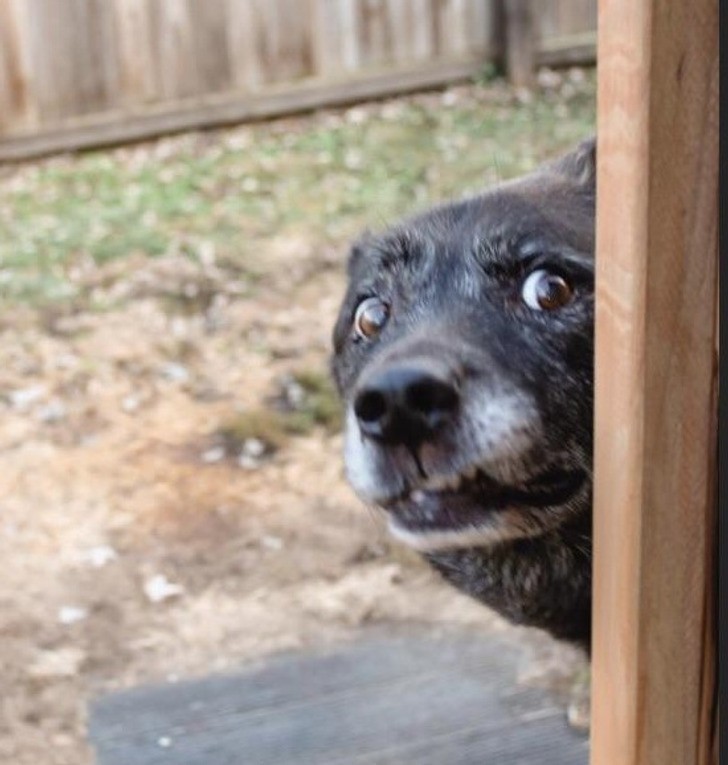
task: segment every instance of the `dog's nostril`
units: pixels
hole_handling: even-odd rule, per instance
[[[447,375],[447,370],[432,369],[432,365],[410,363],[390,365],[370,376],[354,398],[353,409],[362,435],[389,445],[419,444],[428,439],[436,437],[436,431],[452,419],[459,404],[459,394],[454,381]]]
[[[375,423],[381,420],[387,412],[387,400],[383,394],[377,391],[368,390],[370,391],[364,391],[357,396],[354,406],[354,410],[357,417],[360,421],[368,423]]]
[[[453,386],[433,378],[423,380],[410,384],[406,391],[406,400],[409,408],[425,416],[448,413],[455,409],[458,403],[458,395]]]

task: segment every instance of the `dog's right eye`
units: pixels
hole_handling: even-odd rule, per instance
[[[369,340],[373,339],[381,332],[388,320],[389,316],[389,306],[377,297],[369,297],[362,301],[358,306],[355,313],[354,322],[354,329],[356,336],[362,339]]]

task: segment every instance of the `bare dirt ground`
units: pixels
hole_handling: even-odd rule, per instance
[[[577,653],[517,629],[442,584],[418,558],[390,542],[379,517],[356,500],[342,479],[341,436],[319,425],[284,440],[274,453],[261,455],[258,443],[247,456],[219,439],[227,424],[276,396],[286,376],[301,370],[326,370],[330,331],[342,290],[344,242],[288,233],[260,238],[255,290],[243,290],[212,253],[194,260],[179,254],[137,255],[90,265],[83,278],[116,297],[99,310],[87,304],[11,303],[0,312],[0,557],[3,575],[0,581],[0,762],[16,765],[81,765],[94,761],[84,731],[88,700],[106,690],[154,680],[173,680],[239,666],[247,660],[279,651],[354,639],[369,625],[434,629],[455,625],[490,631],[508,630],[529,645],[535,660],[524,672],[564,683],[581,664]],[[29,170],[21,167],[1,180],[7,187]]]

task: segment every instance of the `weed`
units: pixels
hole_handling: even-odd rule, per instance
[[[283,407],[284,426],[288,432],[299,434],[307,434],[317,426],[323,427],[327,433],[337,433],[342,427],[342,414],[340,401],[329,375],[317,369],[296,370],[284,384],[286,403]],[[292,391],[300,391],[297,395],[291,395]],[[279,407],[281,399],[278,397]]]
[[[236,454],[240,452],[246,442],[254,439],[263,443],[269,452],[274,452],[281,448],[287,442],[287,436],[280,413],[264,408],[260,408],[236,414],[223,424],[217,431],[216,435],[220,438],[225,449],[228,454]]]
[[[496,61],[487,61],[480,69],[473,78],[473,82],[477,85],[487,85],[503,77],[503,67]]]

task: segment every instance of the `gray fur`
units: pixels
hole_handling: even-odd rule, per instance
[[[349,285],[334,332],[333,374],[347,409],[346,459],[349,478],[362,498],[385,508],[394,535],[418,548],[448,580],[515,622],[541,627],[558,637],[589,644],[591,589],[591,502],[593,374],[593,267],[595,191],[595,144],[593,140],[528,175],[467,200],[442,205],[377,235],[367,233],[353,248],[349,263]],[[357,395],[383,371],[403,364],[418,365],[457,390],[459,405],[445,423],[414,445],[369,439],[360,428],[352,405]],[[571,302],[555,310],[533,311],[520,298],[525,276],[540,268],[562,275],[574,287]],[[352,334],[353,313],[363,297],[378,296],[390,307],[390,318],[378,338],[363,341]]]

